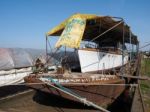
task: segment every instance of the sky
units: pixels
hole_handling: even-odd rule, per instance
[[[142,46],[147,43],[145,42],[150,42],[150,36],[149,38],[150,32],[150,0],[0,0],[0,47],[5,48],[29,48],[44,49],[45,47],[45,34],[51,29],[60,23],[67,18],[75,13],[97,14],[98,15],[107,15],[124,18],[125,22],[130,26],[133,33],[138,36],[138,38],[140,42],[140,46]],[[54,43],[54,39],[50,39],[50,42]]]

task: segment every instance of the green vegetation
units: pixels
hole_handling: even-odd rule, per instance
[[[144,59],[143,57],[141,64],[141,74],[144,75],[149,76],[150,78],[150,58],[146,58]]]
[[[150,81],[144,80],[146,81],[140,81],[141,89],[143,96],[146,108],[147,112],[148,111],[150,110]],[[150,77],[150,58],[143,58],[141,61],[141,74],[142,76],[146,76]]]

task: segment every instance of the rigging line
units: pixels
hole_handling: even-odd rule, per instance
[[[3,86],[16,86],[17,85],[18,86],[26,85],[27,87],[28,85],[43,85],[43,84],[46,84],[44,82],[39,82],[39,83],[20,83],[20,84],[6,84],[6,85],[3,85]],[[132,86],[133,87],[134,86],[135,87],[139,86],[137,84],[99,84],[99,86]],[[70,84],[82,84],[82,83],[70,83]],[[55,83],[52,83],[52,84],[55,84]],[[86,83],[84,83],[85,85]],[[1,87],[2,87],[2,86]]]
[[[51,45],[49,41],[49,39],[47,39],[49,47],[52,53],[52,49]]]
[[[47,62],[51,60],[52,57],[56,54],[57,50],[57,48],[55,52],[53,52],[53,50],[49,41],[48,39],[47,42],[48,40],[48,44],[52,54],[51,57],[50,56],[48,60],[47,58]],[[54,50],[55,50],[55,49],[54,48]],[[55,64],[56,66],[56,63]]]
[[[55,53],[54,51],[50,57],[48,57],[47,62],[51,60],[52,58],[56,53],[59,49],[58,47],[55,51]]]
[[[48,58],[48,53],[47,44],[46,47],[46,53],[47,51],[46,55],[47,59],[46,58],[47,61],[47,65],[49,60],[50,61],[54,54],[55,56],[55,53],[56,53],[58,49],[55,50],[54,48],[55,51],[54,53],[50,43],[48,38],[46,34],[46,45],[48,42],[48,45],[51,51],[52,55],[49,57]]]
[[[52,54],[54,54],[52,52],[52,48],[49,41],[47,37],[46,36],[47,40],[46,40],[48,44]],[[48,58],[47,56],[47,63],[49,59]]]
[[[139,48],[140,49],[144,48],[150,45],[150,43],[147,44]]]
[[[105,31],[99,35],[97,36],[93,39],[90,41],[93,41],[98,38],[110,31],[122,23],[123,23],[123,20],[121,21],[115,25],[113,26],[109,29]]]
[[[50,57],[47,57],[47,65],[48,63],[56,53],[59,49],[59,48],[54,49],[55,51],[53,53],[53,50],[49,41],[47,37],[47,34],[46,37],[47,38],[46,41],[47,41],[46,44],[48,42],[48,45],[50,49],[52,54]],[[46,49],[46,51],[47,51],[47,50]],[[47,54],[48,56],[48,53]],[[47,45],[46,45],[46,46],[47,46]]]

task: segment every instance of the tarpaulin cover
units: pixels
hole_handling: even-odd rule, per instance
[[[28,67],[33,65],[34,64],[34,60],[42,53],[40,52],[36,53],[32,51],[36,51],[34,50],[29,50],[29,49],[27,50],[32,52],[32,54],[28,52],[24,49],[18,48],[0,48],[0,70],[4,70],[16,68]]]
[[[55,27],[47,33],[48,36],[52,35],[50,36],[60,36],[63,30],[67,24],[69,20],[75,18],[79,18],[87,20],[91,20],[94,19],[99,18],[99,17],[93,14],[94,15],[90,14],[75,14],[73,15],[69,18],[67,19],[63,22],[57,26]]]
[[[129,39],[130,31],[130,27],[124,23],[121,19],[117,20],[109,16],[100,16],[89,14],[74,14],[74,15],[67,19],[63,22],[55,27],[46,34],[49,36],[62,36],[65,32],[66,28],[67,30],[68,24],[69,24],[71,20],[81,18],[79,19],[84,20],[86,21],[86,25],[85,28],[80,28],[82,27],[75,28],[79,30],[84,29],[84,33],[83,35],[80,31],[80,36],[82,36],[82,39],[85,40],[89,40],[89,41],[112,27],[122,21],[122,23],[120,24],[108,33],[109,34],[102,37],[104,38],[108,38],[108,35],[112,37],[109,38],[114,38],[116,40],[121,40],[124,33],[124,40],[126,43],[130,43],[130,37]],[[137,36],[132,33],[131,34],[131,42],[132,44],[136,44],[138,43]],[[98,38],[94,41],[99,41],[103,38]],[[58,46],[60,46],[56,44],[56,48]]]

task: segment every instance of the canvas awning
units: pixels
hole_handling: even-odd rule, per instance
[[[73,20],[74,19],[85,21],[85,28],[83,25],[82,27],[76,24],[79,24],[77,23],[73,24],[73,29],[78,30],[80,31],[78,31],[72,33],[81,32],[77,35],[80,36],[81,36],[80,39],[85,40],[89,40],[89,41],[93,39],[109,29],[116,25],[118,25],[117,26],[99,38],[98,38],[93,41],[100,41],[105,38],[112,39],[112,38],[116,40],[121,41],[123,40],[123,33],[124,35],[124,42],[129,43],[130,43],[130,35],[131,33],[131,42],[132,44],[136,44],[138,43],[137,36],[130,32],[130,29],[128,25],[124,24],[123,20],[110,17],[111,16],[100,16],[88,14],[76,14],[67,19],[63,22],[57,26],[55,27],[46,34],[49,36],[63,36],[61,35],[65,33],[64,28],[65,30],[67,26],[68,28],[68,24],[70,24]],[[79,30],[81,29],[79,28],[83,28],[81,30],[84,30],[83,33]],[[77,44],[81,41],[79,40]],[[72,37],[72,34],[71,35]]]

